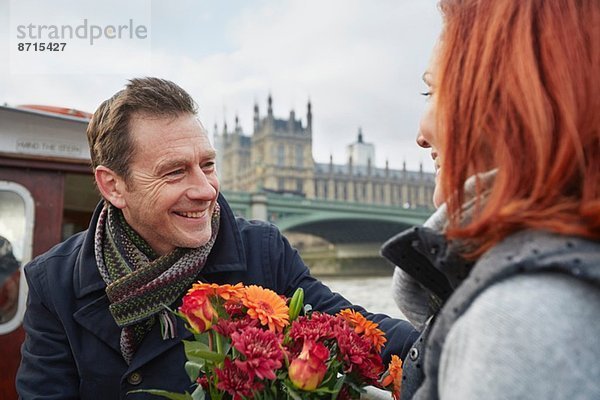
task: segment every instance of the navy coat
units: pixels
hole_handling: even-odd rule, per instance
[[[121,331],[109,311],[109,302],[105,293],[106,286],[98,271],[94,255],[94,233],[101,205],[95,211],[89,230],[73,236],[31,262],[25,268],[29,292],[24,324],[26,336],[22,349],[22,361],[17,375],[16,386],[20,397],[24,399],[127,399],[158,398],[150,395],[127,393],[136,389],[162,389],[180,392],[190,390],[190,381],[183,367],[186,361],[181,340],[192,337],[181,320],[177,320],[177,335],[175,339],[162,340],[157,323],[141,343],[130,365],[126,364],[120,352],[119,340]],[[349,302],[338,294],[334,293],[312,276],[297,252],[273,225],[234,217],[224,198],[220,195],[221,221],[219,233],[211,253],[199,277],[208,282],[234,284],[238,282],[260,285],[290,297],[298,286],[305,291],[305,302],[317,310],[333,313],[350,306]],[[384,359],[389,359],[392,354],[400,354],[403,358],[418,334],[408,322],[393,319],[381,314],[367,314],[370,319],[379,323],[389,339],[384,351]]]

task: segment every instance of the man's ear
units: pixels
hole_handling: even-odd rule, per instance
[[[97,186],[102,196],[114,206],[120,209],[126,208],[126,201],[124,197],[124,193],[126,190],[126,185],[123,179],[111,169],[102,165],[96,167],[94,174]]]

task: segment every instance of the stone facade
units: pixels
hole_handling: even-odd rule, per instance
[[[306,124],[291,111],[288,119],[279,119],[274,117],[271,96],[269,96],[266,116],[261,117],[258,105],[254,105],[254,128],[252,136],[244,135],[236,117],[234,129],[230,131],[225,123],[221,132],[215,127],[215,145],[219,157],[217,161],[222,191],[253,192],[267,191],[300,196],[306,198],[396,206],[407,208],[433,208],[432,199],[434,183],[434,174],[422,171],[422,165],[419,171],[398,170],[390,169],[387,162],[385,168],[376,168],[369,159],[365,162],[354,163],[350,155],[346,165],[333,164],[331,156],[329,163],[315,163],[312,154],[312,112],[310,102],[307,103]],[[359,131],[358,143],[362,143],[362,131]]]

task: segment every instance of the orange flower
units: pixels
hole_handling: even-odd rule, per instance
[[[217,285],[216,294],[223,299],[227,301],[233,299],[242,299],[244,291],[244,287],[242,283],[239,283],[235,285],[226,284],[222,285]]]
[[[392,392],[394,400],[400,400],[400,394],[402,378],[402,360],[396,355],[392,355],[391,361],[388,368],[387,375],[383,379],[381,383],[381,387],[387,387],[391,384],[393,384]]]
[[[268,326],[270,331],[277,332],[281,332],[285,326],[289,325],[289,321],[288,308],[284,299],[283,299],[273,291],[254,285],[245,288],[243,302],[244,306],[248,308],[248,315],[253,319],[258,319],[263,326]]]
[[[345,309],[339,312],[339,315],[347,321],[357,334],[363,334],[373,345],[379,353],[387,340],[384,333],[378,328],[378,324],[368,320],[361,314],[350,309]]]
[[[241,297],[243,292],[242,292],[244,287],[242,283],[239,283],[235,285],[225,284],[221,285],[213,283],[207,283],[200,282],[192,284],[192,288],[188,289],[188,294],[199,291],[208,293],[206,295],[211,295],[218,296],[227,301],[232,298]]]

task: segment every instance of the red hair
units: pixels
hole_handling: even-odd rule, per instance
[[[473,241],[476,247],[472,255],[476,257],[514,231],[525,229],[538,229],[596,239],[600,239],[600,0],[440,0],[444,23],[438,55],[437,123],[441,138],[442,160],[442,192],[455,194],[447,198],[450,220],[449,238]],[[468,176],[495,168],[499,171],[488,196],[469,223],[460,225],[460,206],[464,200],[463,185]]]

